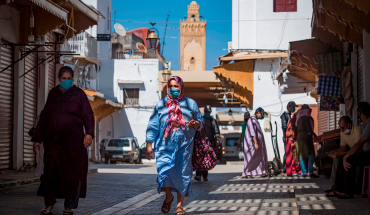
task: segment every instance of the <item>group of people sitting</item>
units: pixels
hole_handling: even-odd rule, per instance
[[[341,117],[338,123],[341,130],[340,140],[340,147],[338,150],[328,153],[328,156],[333,159],[332,171],[330,180],[334,183],[331,189],[327,190],[326,197],[337,197],[340,199],[344,199],[353,198],[354,194],[361,193],[362,181],[362,174],[364,166],[370,165],[370,104],[366,102],[360,102],[357,106],[357,111],[358,121],[363,123],[364,127],[354,125],[350,117],[346,116]]]
[[[325,190],[327,197],[337,197],[341,199],[353,198],[354,194],[361,192],[362,182],[362,174],[364,166],[370,165],[370,104],[367,102],[359,102],[356,110],[358,121],[363,123],[363,127],[354,125],[352,119],[348,116],[341,117],[338,124],[341,131],[340,138],[340,148],[334,151],[326,152],[333,161],[331,176],[330,180],[333,184],[332,189]],[[313,173],[313,166],[315,159],[315,150],[313,138],[317,135],[314,132],[313,121],[311,114],[312,111],[308,105],[303,105],[299,111],[295,111],[296,106],[295,102],[289,102],[287,106],[287,111],[282,114],[281,118],[284,137],[285,149],[285,154],[283,160],[283,175],[288,176],[302,176],[319,177]]]

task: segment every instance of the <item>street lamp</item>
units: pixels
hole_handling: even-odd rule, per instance
[[[146,39],[146,40],[148,44],[148,49],[157,49],[159,42],[160,39],[159,39],[157,34],[155,32],[156,30],[158,34],[159,34],[158,30],[154,28],[154,25],[157,23],[150,23],[152,26],[151,30],[150,28],[150,33]]]
[[[169,72],[168,68],[165,68],[165,69],[162,74],[163,78],[164,81],[167,82],[171,76],[172,75],[170,71]]]

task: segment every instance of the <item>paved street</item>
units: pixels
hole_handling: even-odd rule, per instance
[[[369,199],[357,198],[350,200],[327,199],[321,191],[329,186],[327,179],[304,179],[280,177],[265,178],[243,179],[240,176],[241,165],[220,165],[211,171],[208,182],[193,182],[194,196],[185,199],[185,209],[188,214],[283,214],[291,215],[298,214],[360,214],[368,214],[370,208]],[[81,199],[78,210],[74,214],[93,214],[97,215],[120,214],[161,214],[160,208],[164,198],[163,194],[156,194],[156,171],[154,165],[130,165],[126,164],[108,165],[93,165],[100,172],[88,175],[88,198]],[[0,202],[1,214],[38,214],[43,204],[43,198],[35,196],[38,184],[34,184],[26,187],[9,189],[0,191]],[[58,215],[62,213],[63,201],[59,200],[53,212]],[[175,204],[173,204],[170,214],[175,214]]]

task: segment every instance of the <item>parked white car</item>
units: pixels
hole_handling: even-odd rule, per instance
[[[119,161],[124,162],[128,162],[131,164],[135,163],[138,164],[140,163],[140,150],[139,146],[135,137],[121,137],[123,138],[119,138],[111,139],[107,145],[105,149],[105,163],[107,164],[113,162]]]

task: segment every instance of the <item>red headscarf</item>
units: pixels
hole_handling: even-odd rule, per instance
[[[170,133],[179,129],[179,128],[185,130],[185,120],[182,114],[179,102],[184,98],[183,94],[184,88],[183,81],[180,77],[176,76],[173,76],[168,80],[167,85],[167,96],[168,100],[165,105],[169,109],[168,112],[167,126],[165,130],[164,138],[167,138]],[[173,99],[169,92],[169,87],[171,80],[175,80],[180,87],[180,94],[178,97],[174,98]]]

